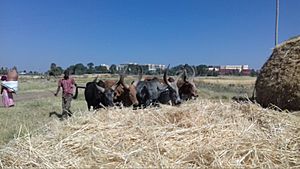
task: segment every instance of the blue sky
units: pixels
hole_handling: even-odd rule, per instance
[[[15,65],[20,69],[46,71],[52,62],[65,68],[71,64],[92,62],[96,65],[104,63],[108,64],[132,62],[145,63],[158,63],[175,65],[185,63],[197,65],[202,64],[214,65],[235,64],[248,64],[253,68],[260,68],[272,52],[274,44],[275,0],[25,0],[0,0],[0,66],[11,67]],[[300,0],[281,0],[280,5],[279,40],[280,42],[292,36],[300,35]]]

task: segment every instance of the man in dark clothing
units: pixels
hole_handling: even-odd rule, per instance
[[[69,77],[69,71],[68,70],[64,71],[64,77],[58,81],[58,85],[56,93],[54,94],[56,97],[60,90],[61,87],[63,91],[62,92],[62,117],[67,117],[67,115],[71,116],[72,114],[71,110],[70,112],[71,102],[73,97],[73,93],[74,89],[76,86],[75,80],[74,79]]]

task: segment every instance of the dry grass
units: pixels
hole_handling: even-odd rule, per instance
[[[208,83],[223,85],[228,85],[232,84],[239,85],[245,85],[254,84],[256,79],[256,77],[242,76],[220,76],[216,77],[198,77],[196,80],[196,81]]]
[[[238,168],[242,167],[281,168],[300,168],[300,133],[299,118],[291,114],[262,108],[253,104],[223,103],[219,101],[212,101],[203,99],[186,103],[180,107],[163,106],[162,108],[155,108],[135,111],[130,109],[111,109],[94,112],[79,112],[70,119],[62,122],[55,120],[51,121],[35,133],[28,133],[28,136],[17,138],[11,141],[5,148],[0,150],[0,167],[18,167],[27,168],[31,167],[48,168],[124,167],[129,168],[153,167],[158,168],[183,168],[190,167],[213,168]]]

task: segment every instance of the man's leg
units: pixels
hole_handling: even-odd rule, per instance
[[[67,103],[67,98],[68,97],[64,96],[62,98],[62,118],[67,118],[68,114]]]
[[[72,116],[72,112],[70,110],[72,98],[73,96],[72,95],[68,95],[66,98],[65,108],[68,115],[71,116]]]

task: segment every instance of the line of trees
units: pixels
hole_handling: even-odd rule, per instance
[[[76,75],[91,74],[95,74],[95,73],[99,74],[108,73],[113,74],[120,73],[117,69],[117,65],[113,64],[109,67],[109,68],[103,65],[94,66],[96,65],[92,63],[93,62],[89,63],[85,66],[84,64],[80,63],[67,67],[66,70],[69,70],[71,74]],[[219,72],[214,70],[210,70],[207,68],[212,67],[207,65],[202,64],[200,65],[194,66],[196,76],[218,76]],[[62,74],[64,70],[62,67],[56,65],[55,63],[51,63],[50,68],[51,69],[45,73],[51,76],[58,76]],[[185,64],[181,64],[170,68],[169,73],[171,75],[175,75],[178,71],[184,67],[187,69],[189,74],[191,75],[192,73],[191,65]],[[129,64],[126,73],[129,74],[135,75],[139,73],[139,65],[133,64]],[[163,70],[158,69],[155,71],[149,71],[146,65],[142,65],[143,73],[149,75],[154,75],[163,74]],[[256,72],[253,68],[251,71],[251,76],[256,76],[257,74],[257,70]],[[238,76],[242,75],[238,72],[235,74],[231,74],[234,75]]]
[[[111,65],[109,69],[108,70],[106,66],[98,65],[100,66],[96,66],[92,63],[88,63],[85,67],[85,65],[81,63],[77,63],[79,64],[71,65],[65,69],[65,70],[69,70],[70,74],[77,75],[87,74],[102,73],[117,73],[116,68],[117,68],[116,65]],[[62,67],[58,66],[54,63],[51,63],[50,68],[46,73],[47,74],[51,76],[58,76],[62,74],[64,70],[64,69]]]

